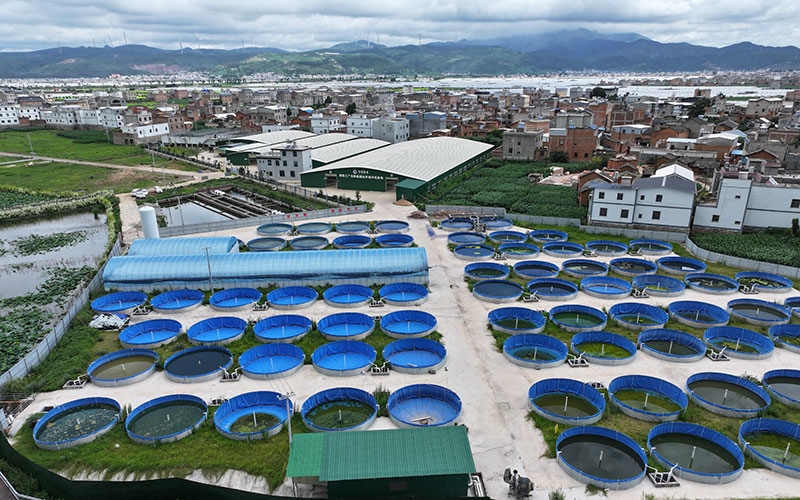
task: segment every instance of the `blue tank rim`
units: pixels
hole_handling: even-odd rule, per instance
[[[550,309],[548,313],[548,318],[554,323],[560,326],[562,325],[570,327],[573,325],[567,325],[553,318],[554,315],[566,310],[566,312],[580,312],[588,314],[600,319],[605,323],[608,319],[608,316],[602,310],[589,306],[577,304],[565,304],[556,306]]]
[[[648,245],[660,246],[668,251],[672,251],[673,247],[671,243],[661,240],[642,238],[638,239],[629,240],[628,247],[632,249],[636,246],[650,244]]]
[[[658,265],[645,259],[634,257],[620,257],[611,260],[609,263],[610,268],[618,272],[620,270],[625,273],[635,273],[641,275],[656,272],[658,269]],[[619,267],[619,263],[627,262],[646,265],[645,266],[650,268],[645,271],[632,271],[621,269]]]
[[[392,283],[384,285],[378,291],[380,297],[385,298],[391,293],[390,288],[407,288],[416,291],[420,297],[406,302],[411,302],[414,300],[419,300],[428,296],[429,292],[427,288],[423,285],[407,282],[399,282],[397,283]]]
[[[379,235],[374,239],[379,245],[384,246],[396,247],[397,246],[406,246],[412,244],[414,240],[413,236],[403,233],[387,233]]]
[[[329,431],[338,432],[358,428],[362,426],[364,422],[346,428],[336,429],[323,427],[313,424],[307,417],[309,412],[321,404],[341,400],[339,399],[329,399],[335,391],[340,391],[337,395],[343,390],[347,391],[347,396],[356,401],[367,404],[372,407],[373,413],[364,421],[369,421],[377,416],[379,406],[374,395],[362,389],[353,387],[334,387],[332,388],[324,389],[313,394],[306,399],[301,406],[300,411],[301,418],[304,424],[310,429],[316,429],[322,431]]]
[[[723,349],[715,343],[715,340],[720,338],[729,340],[733,337],[725,337],[726,332],[732,335],[738,334],[740,336],[739,340],[746,343],[752,347],[759,348],[757,353],[736,352],[743,357],[758,356],[770,353],[774,350],[774,344],[771,338],[749,329],[735,326],[717,326],[706,329],[703,336],[705,342],[712,345],[718,349]]]
[[[341,284],[339,285],[335,285],[328,288],[323,292],[323,299],[330,300],[334,297],[342,294],[336,293],[348,288],[351,288],[355,291],[346,293],[363,297],[360,301],[366,298],[370,299],[375,295],[371,288],[364,285],[356,284]]]
[[[448,240],[448,244],[458,245],[463,244],[477,244],[485,242],[486,238],[483,234],[471,231],[457,231],[449,234],[447,238]],[[461,237],[459,236],[468,236],[476,238],[479,238],[479,241],[475,241],[474,243],[464,242],[454,242],[453,238]]]
[[[512,255],[523,255],[534,256],[541,252],[538,246],[534,244],[522,242],[506,242],[498,245],[497,250],[498,252],[511,254]],[[512,249],[524,249],[529,251],[523,252],[515,251]]]
[[[616,295],[626,293],[630,293],[632,289],[632,284],[624,279],[608,276],[588,276],[580,280],[580,289],[584,291],[588,286],[591,292],[603,295]],[[614,287],[614,292],[592,290],[592,287],[604,285]]]
[[[692,311],[696,311],[698,306],[701,306],[705,309],[711,309],[714,313],[720,313],[724,314],[725,322],[729,321],[729,313],[722,307],[706,302],[686,300],[679,301],[674,301],[668,305],[668,312],[670,315]],[[722,321],[723,315],[717,314],[720,318],[713,323],[707,321],[691,320],[699,324],[712,325]]]
[[[456,414],[451,418],[441,423],[436,424],[436,426],[442,426],[447,425],[457,420],[461,413],[463,404],[461,399],[456,392],[446,387],[440,385],[427,383],[418,383],[404,386],[392,392],[389,396],[386,406],[387,410],[391,416],[406,425],[414,427],[427,427],[429,426],[406,421],[397,417],[392,414],[392,409],[400,403],[407,401],[409,399],[404,399],[398,402],[399,394],[403,395],[403,393],[418,389],[422,392],[422,390],[431,391],[440,391],[447,398],[444,400],[456,409]]]
[[[275,222],[263,224],[256,228],[256,233],[267,236],[274,236],[283,234],[287,234],[293,230],[293,226],[289,223]],[[281,230],[277,231],[264,232],[266,227],[272,227],[281,228]]]
[[[431,328],[436,328],[438,325],[438,320],[434,315],[428,312],[416,309],[410,309],[408,310],[398,310],[390,312],[382,316],[380,320],[380,327],[389,329],[389,325],[399,321],[392,321],[397,316],[411,315],[419,319],[423,318],[426,320],[426,324]]]
[[[779,337],[800,337],[800,324],[784,323],[786,324],[778,324],[770,326],[768,330],[768,334],[775,344],[783,346],[786,349],[796,352],[800,351],[800,346],[794,345],[783,340]]]
[[[134,408],[125,420],[125,429],[127,434],[132,437],[145,441],[151,441],[155,442],[173,437],[183,433],[202,423],[207,418],[208,410],[208,406],[203,399],[193,395],[185,394],[172,394],[151,399]],[[193,424],[177,432],[167,435],[151,437],[140,436],[134,433],[130,430],[130,426],[138,415],[151,407],[170,402],[184,400],[196,403],[206,410],[199,420]]]
[[[587,382],[566,378],[555,377],[551,378],[543,379],[537,381],[530,386],[528,392],[528,402],[544,413],[555,418],[567,418],[576,422],[585,421],[599,417],[605,412],[607,406],[605,398],[597,389],[593,387]],[[549,394],[560,394],[562,393],[570,394],[584,399],[593,405],[597,411],[593,414],[585,417],[566,417],[548,411],[535,404],[534,399],[541,396]],[[557,384],[564,386],[558,390],[548,390],[548,385]]]
[[[232,320],[231,322],[237,324],[236,328],[241,328],[243,333],[246,329],[249,323],[245,320],[235,316],[214,316],[214,317],[203,319],[193,324],[187,328],[187,336],[190,340],[196,338],[197,330],[193,331],[191,330],[201,324],[205,326],[217,322],[214,320]],[[206,328],[200,332],[207,331],[212,328]],[[195,334],[194,336],[190,335],[190,332]]]
[[[333,238],[333,245],[337,247],[344,246],[365,246],[369,245],[372,241],[371,237],[365,234],[344,234],[344,235]]]
[[[660,286],[664,286],[664,282],[672,284],[672,286],[667,286],[669,292],[685,291],[686,286],[685,282],[678,278],[673,276],[654,274],[643,274],[632,277],[632,283],[634,287],[646,288],[655,284]]]
[[[703,261],[695,258],[675,256],[666,256],[657,259],[657,264],[659,268],[665,267],[674,271],[682,274],[697,273],[701,273],[705,271],[707,267]],[[688,271],[685,271],[681,269],[677,269],[670,264],[681,263],[696,268]]]
[[[234,287],[232,288],[226,288],[218,291],[209,297],[209,304],[217,308],[225,309],[228,308],[236,308],[241,307],[246,304],[241,304],[233,306],[224,306],[219,304],[220,298],[223,297],[227,298],[232,295],[251,300],[247,304],[255,303],[259,301],[262,297],[261,291],[255,288],[247,287]]]
[[[504,241],[504,243],[523,243],[527,241],[528,237],[526,233],[519,231],[510,230],[506,229],[499,229],[491,232],[487,234],[489,240],[493,241],[499,236],[512,236],[519,237],[519,240],[515,241]]]
[[[756,384],[751,381],[744,378],[720,372],[700,372],[692,375],[687,378],[686,385],[687,391],[691,398],[699,400],[705,404],[711,406],[724,410],[733,410],[739,413],[744,413],[755,414],[769,407],[771,403],[771,398],[767,392]],[[757,409],[750,410],[733,408],[717,404],[709,401],[699,396],[691,389],[690,385],[694,382],[703,380],[713,380],[728,383],[742,387],[754,393],[764,402],[764,406]]]
[[[149,349],[141,348],[131,348],[127,349],[123,349],[106,354],[99,357],[92,361],[89,365],[86,372],[91,379],[106,381],[118,381],[125,380],[136,377],[152,369],[158,362],[160,358],[157,352]],[[153,365],[147,369],[135,374],[124,377],[112,379],[103,379],[93,376],[93,372],[99,367],[111,361],[122,358],[132,356],[139,356],[139,355],[153,358]]]
[[[601,240],[592,240],[587,242],[584,246],[590,249],[594,246],[602,245],[607,246],[613,246],[617,247],[619,252],[627,252],[628,248],[628,245],[624,243],[612,240]],[[603,251],[597,250],[600,252],[609,253],[609,251]]]
[[[541,365],[554,365],[564,363],[568,354],[568,348],[564,342],[554,337],[540,333],[520,333],[509,336],[503,343],[503,354],[528,365],[534,366]],[[559,356],[552,360],[530,360],[518,357],[510,351],[511,345],[519,342],[525,346],[529,346],[540,347],[555,351]]]
[[[697,424],[685,422],[666,422],[656,425],[648,431],[647,443],[647,447],[651,452],[659,457],[661,461],[672,466],[676,465],[659,454],[657,450],[651,443],[652,438],[664,434],[678,433],[683,434],[688,434],[700,439],[704,439],[720,446],[732,455],[737,460],[738,466],[736,470],[726,473],[708,473],[700,472],[682,467],[678,464],[677,469],[699,476],[712,477],[722,477],[736,475],[741,471],[744,465],[744,457],[743,453],[737,444],[732,440],[723,434],[713,429]],[[716,439],[713,441],[708,438],[703,436],[703,434],[709,435]]]
[[[325,236],[319,235],[302,235],[289,240],[289,246],[293,249],[301,248],[302,249],[314,249],[315,246],[322,246],[324,241],[326,247],[331,242]],[[301,245],[298,247],[298,242],[305,243],[310,241],[313,241],[317,243],[313,245]]]
[[[559,452],[557,455],[562,463],[581,476],[597,482],[618,484],[633,483],[641,479],[646,474],[648,460],[641,446],[631,438],[621,432],[598,426],[583,425],[569,428],[563,431],[558,437],[556,443],[556,450],[559,450],[561,443],[566,439],[575,435],[589,434],[612,439],[624,445],[634,452],[640,460],[642,465],[642,469],[640,473],[630,478],[616,480],[600,478],[586,473],[564,460]]]
[[[335,231],[341,233],[345,235],[349,235],[358,234],[366,232],[370,229],[371,225],[368,221],[344,221],[343,222],[339,222],[334,225]],[[343,225],[348,225],[357,226],[359,229],[342,229]]]
[[[568,292],[560,293],[547,293],[536,291],[537,295],[550,296],[567,296],[578,292],[578,286],[573,283],[574,282],[558,278],[545,277],[541,278],[536,278],[532,279],[526,283],[525,287],[529,292],[534,293],[530,285],[547,284],[555,284],[564,286],[570,289]]]
[[[769,383],[769,379],[776,377],[785,377],[797,379],[798,385],[800,385],[800,370],[790,369],[776,369],[765,372],[762,378],[762,384],[771,391],[788,400],[800,404],[800,400],[788,396],[773,388]]]
[[[520,318],[533,322],[535,324],[535,328],[544,327],[547,320],[544,315],[537,311],[523,307],[509,306],[494,309],[488,313],[489,322],[494,325],[496,321],[510,317],[509,315],[501,316],[505,313],[513,314],[518,313],[524,314]]]
[[[495,253],[495,248],[485,244],[462,244],[456,246],[452,251],[457,254],[460,250],[468,248],[479,248],[483,250],[488,251],[487,256]]]
[[[233,354],[227,348],[220,346],[206,346],[196,346],[181,350],[173,354],[166,359],[164,363],[164,371],[178,377],[187,378],[203,377],[220,370],[227,370],[232,366],[234,359]],[[230,359],[225,365],[201,374],[193,375],[181,375],[169,371],[169,367],[170,363],[179,357],[191,354],[200,350],[205,351],[210,351],[210,350],[223,352],[223,354],[227,354]]]
[[[547,276],[540,276],[543,277],[553,277],[557,276],[561,269],[557,264],[546,261],[540,260],[522,260],[514,264],[512,268],[514,272],[519,273],[524,275],[525,273],[517,269],[526,266],[534,266],[538,268],[549,269],[551,272],[551,274]]]
[[[740,425],[738,433],[738,439],[743,448],[763,460],[783,469],[800,472],[800,468],[791,466],[773,459],[761,453],[754,448],[746,441],[746,437],[751,427],[756,427],[755,432],[767,430],[770,434],[775,434],[796,439],[800,434],[800,424],[778,419],[761,417],[746,420]],[[793,432],[788,430],[793,428]]]
[[[516,295],[518,297],[524,293],[524,288],[517,283],[506,279],[489,279],[480,281],[474,285],[472,290],[473,294],[491,298],[509,298]],[[491,295],[483,293],[476,288],[481,287],[491,284],[496,284],[494,283],[512,286],[519,291],[519,294],[503,295]]]
[[[641,331],[637,339],[637,343],[641,345],[641,350],[652,350],[660,355],[672,356],[679,358],[691,358],[705,353],[707,348],[704,342],[700,339],[689,333],[674,329],[662,328],[653,328]],[[664,353],[660,351],[656,351],[645,345],[645,342],[652,340],[666,340],[663,334],[674,335],[687,342],[676,341],[684,346],[695,350],[697,354],[691,354],[681,355]],[[660,337],[644,338],[657,335],[662,334]]]
[[[597,266],[603,270],[599,271],[607,273],[609,271],[609,267],[607,264],[600,261],[582,258],[576,258],[564,261],[562,265],[562,269],[567,270],[568,266],[573,265],[590,265]],[[585,272],[583,271],[570,269],[569,272],[589,276],[597,275],[597,272]]]
[[[580,352],[585,357],[592,359],[601,359],[624,360],[634,357],[637,351],[636,344],[624,336],[603,330],[597,331],[587,331],[575,333],[570,340],[570,349],[574,352]],[[587,354],[576,347],[581,344],[594,341],[610,344],[623,349],[630,355],[618,358],[605,358]],[[576,336],[579,339],[576,341]]]
[[[571,254],[577,252],[584,252],[584,246],[578,243],[567,241],[550,241],[542,245],[542,250],[561,254]],[[556,250],[553,248],[557,246],[564,248],[564,250]]]
[[[608,386],[608,395],[610,400],[632,411],[646,415],[652,415],[662,417],[677,415],[681,413],[687,408],[689,400],[683,390],[676,385],[664,379],[645,375],[632,374],[619,376],[613,379]],[[647,382],[657,383],[660,387],[654,387],[650,390],[658,395],[668,399],[678,405],[681,409],[671,412],[656,413],[632,407],[619,400],[614,394],[619,390],[632,389],[630,383],[634,378],[639,379],[646,379]],[[660,386],[664,385],[670,390],[666,391]]]
[[[256,345],[246,350],[239,355],[238,362],[242,371],[260,375],[274,375],[290,371],[304,364],[306,356],[302,348],[290,343],[270,342]],[[250,370],[245,367],[253,361],[267,356],[277,355],[275,354],[285,355],[299,361],[287,369],[276,371],[258,371]],[[242,360],[243,356],[245,359],[243,364]],[[252,360],[248,358],[255,357]]]
[[[173,319],[166,318],[162,319],[151,319],[132,324],[122,329],[119,334],[120,343],[133,345],[137,344],[150,345],[154,343],[153,341],[147,342],[131,342],[136,336],[123,338],[126,333],[134,332],[138,335],[144,334],[153,329],[144,330],[145,326],[150,326],[155,323],[161,324],[166,323],[170,327],[163,327],[158,329],[162,330],[166,330],[173,333],[168,337],[157,342],[164,342],[178,337],[183,329],[183,325],[178,321]]]
[[[145,304],[148,300],[147,293],[136,291],[121,291],[106,294],[91,301],[90,308],[96,312],[101,313],[108,313],[119,312]],[[115,298],[125,298],[135,303],[124,308],[110,309],[104,308],[108,303]]]
[[[299,234],[310,235],[312,236],[326,234],[332,231],[333,227],[332,223],[321,221],[315,220],[317,221],[310,221],[299,224],[293,229]],[[324,226],[324,228],[320,230],[309,231],[307,228],[313,226],[318,226],[316,225]]]
[[[159,308],[164,309],[163,304],[167,297],[180,296],[183,294],[188,298],[197,301],[194,303],[200,303],[204,300],[205,296],[201,290],[185,288],[187,289],[180,289],[165,291],[155,296],[150,300],[150,304],[155,308]],[[184,306],[178,309],[189,307],[194,304],[188,306]],[[175,310],[174,308],[169,310]]]
[[[327,342],[316,348],[311,355],[312,363],[316,365],[328,355],[323,353],[323,347],[327,350],[336,347],[350,348],[353,347],[361,350],[358,354],[364,355],[368,358],[371,358],[369,362],[363,366],[369,366],[369,364],[374,363],[377,356],[377,351],[371,346],[365,342],[354,340],[338,340]],[[338,369],[326,368],[327,370],[336,371],[349,371],[352,369]],[[338,351],[337,352],[357,352],[352,350]]]
[[[262,236],[247,241],[245,245],[251,251],[274,251],[273,248],[277,248],[279,249],[285,247],[287,243],[287,239],[275,236]],[[255,248],[252,246],[258,242],[264,242],[268,241],[276,244],[266,247],[259,248]]]
[[[55,406],[45,413],[36,423],[32,432],[34,440],[36,444],[55,445],[60,445],[73,442],[90,436],[99,434],[118,423],[120,418],[121,406],[116,400],[106,397],[95,396],[76,399]],[[78,407],[90,405],[93,404],[107,404],[113,406],[118,412],[115,418],[111,420],[108,424],[90,433],[73,438],[59,441],[41,441],[37,436],[42,427],[65,411]]]
[[[535,241],[544,243],[548,242],[567,241],[569,236],[567,232],[556,230],[544,229],[542,230],[533,230],[528,233],[529,238]],[[545,234],[554,235],[558,237],[557,239],[549,238],[541,238],[538,236],[545,235]]]
[[[375,321],[373,317],[359,312],[350,311],[346,312],[337,312],[325,315],[317,321],[316,326],[317,330],[324,336],[337,337],[342,337],[339,335],[331,334],[328,330],[329,326],[344,323],[366,327],[362,330],[358,332],[348,334],[348,337],[361,334],[375,327]]]
[[[745,318],[754,319],[763,322],[776,323],[788,320],[790,321],[792,317],[792,310],[775,302],[765,301],[767,300],[744,297],[746,298],[739,298],[728,301],[727,306],[729,313]],[[737,311],[732,307],[739,304],[747,304],[758,305],[763,307],[772,309],[784,314],[784,318],[775,320],[765,319],[754,316]]]
[[[385,346],[381,352],[384,359],[388,363],[392,364],[390,360],[391,355],[398,352],[413,350],[422,350],[440,356],[437,361],[429,365],[417,366],[422,369],[434,366],[444,360],[447,354],[445,346],[441,342],[425,337],[422,338],[406,338],[394,340]],[[422,347],[418,349],[409,349],[405,346]]]
[[[635,302],[619,302],[610,307],[607,314],[615,321],[633,325],[638,325],[638,323],[633,323],[618,317],[619,315],[628,314],[633,314],[626,311],[619,311],[624,307],[635,306],[635,309],[641,309],[644,311],[637,311],[641,313],[644,312],[649,317],[656,321],[650,329],[659,328],[659,325],[663,327],[669,321],[669,314],[659,307],[654,305]]]
[[[285,337],[285,339],[292,339],[309,332],[313,327],[313,323],[311,319],[305,316],[294,314],[280,314],[263,318],[254,324],[253,327],[254,334],[257,339],[263,339],[269,341],[274,341],[276,340],[261,335],[269,322],[278,318],[282,319],[291,317],[289,318],[297,319],[300,324],[296,326],[306,327],[307,329],[305,333],[295,336],[289,337]]]
[[[691,279],[703,278],[720,280],[730,284],[733,288],[738,290],[739,284],[737,280],[723,275],[705,272],[697,272],[695,273],[690,273],[684,276],[684,282],[693,288],[697,288],[711,290],[719,290],[717,289],[696,284],[690,282]]]
[[[772,273],[757,271],[742,271],[737,273],[734,277],[737,281],[749,278],[762,278],[771,280],[781,284],[782,286],[778,287],[759,285],[755,285],[755,287],[764,290],[785,290],[790,289],[794,286],[792,280],[780,275]]]
[[[292,292],[301,292],[303,293],[291,294],[309,299],[301,303],[302,304],[319,299],[319,293],[312,287],[299,285],[290,285],[277,288],[267,293],[267,297],[266,299],[268,303],[272,303],[277,296],[279,295],[275,293],[283,290],[283,297],[287,293],[287,289],[291,289]]]
[[[230,407],[234,405],[233,401],[237,401],[237,398],[248,399],[243,396],[248,396],[256,393],[268,395],[277,399],[283,396],[276,391],[253,391],[245,393],[239,394],[223,402],[218,408],[213,417],[214,426],[218,429],[221,427],[221,423],[218,419],[217,415],[223,415],[223,419],[230,413],[222,413]],[[270,428],[258,431],[246,433],[234,432],[228,430],[224,433],[239,436],[250,436],[266,434],[278,427],[285,424],[288,417],[283,419]],[[277,405],[268,405],[263,402],[258,403],[247,407],[279,406]],[[288,401],[289,411],[293,413],[294,409],[294,403],[289,399]],[[281,409],[285,409],[285,403],[280,404]]]

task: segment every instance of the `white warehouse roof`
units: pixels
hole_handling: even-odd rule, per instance
[[[372,138],[362,138],[355,140],[342,142],[328,146],[317,148],[312,151],[312,159],[326,164],[360,154],[386,146],[390,144],[389,142]],[[340,134],[330,134],[334,136]]]

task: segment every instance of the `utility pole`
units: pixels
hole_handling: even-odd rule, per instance
[[[292,391],[285,393],[278,396],[278,400],[284,400],[286,404],[286,410],[288,426],[288,438],[289,446],[291,449],[292,439],[292,426],[291,422],[292,418],[292,412],[290,408],[290,398],[296,394]]]
[[[214,290],[212,274],[211,266],[210,264],[209,247],[204,247],[207,259],[208,270],[209,274],[209,281],[212,295],[214,294]]]

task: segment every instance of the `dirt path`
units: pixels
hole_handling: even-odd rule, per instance
[[[148,171],[152,170],[152,166],[128,166],[112,164],[108,163],[92,162],[59,158],[48,157],[36,155],[21,155],[28,159],[49,161],[62,163],[93,166],[124,170],[143,171]],[[217,173],[206,173],[202,174],[172,169],[164,169],[158,168],[158,171],[162,171],[167,174],[194,178],[199,180],[200,176],[212,175]],[[17,157],[21,154],[0,152],[0,157]]]

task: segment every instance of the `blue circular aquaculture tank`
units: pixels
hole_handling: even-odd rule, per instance
[[[33,438],[37,447],[47,450],[61,450],[90,442],[110,431],[119,420],[119,414],[121,410],[119,403],[112,399],[103,397],[89,397],[71,401],[54,407],[38,420],[33,429]]]
[[[609,266],[606,264],[598,261],[587,259],[571,259],[564,262],[562,266],[563,271],[570,276],[580,278],[592,276],[606,276],[609,271]]]
[[[555,278],[537,278],[528,282],[526,286],[527,290],[538,298],[543,300],[558,301],[567,301],[575,298],[578,293],[578,286],[571,282],[566,280]]]
[[[589,384],[575,380],[562,378],[552,378],[538,381],[531,386],[528,393],[529,408],[537,414],[549,420],[562,425],[588,425],[598,422],[602,417],[606,407],[606,402],[603,395]]]
[[[482,244],[486,239],[484,235],[479,233],[473,232],[462,231],[458,232],[455,232],[449,235],[447,239],[449,244],[455,245],[468,244]]]
[[[367,337],[374,331],[375,325],[375,320],[370,316],[362,313],[352,312],[344,312],[329,315],[324,317],[317,322],[317,329],[326,340],[361,340]]]
[[[638,343],[642,351],[649,355],[663,360],[675,362],[692,362],[701,360],[705,357],[706,347],[702,340],[688,333],[677,330],[660,328],[644,330],[638,337]]]
[[[294,250],[321,250],[328,246],[329,242],[328,239],[323,236],[301,236],[290,240],[289,245]]]
[[[788,278],[775,274],[763,272],[751,271],[744,271],[736,274],[735,278],[740,285],[762,292],[769,293],[784,293],[792,290],[793,286],[793,282]]]
[[[481,281],[473,285],[472,294],[480,300],[495,303],[500,303],[513,302],[519,299],[523,295],[523,290],[522,286],[514,282],[506,280],[489,279]]]
[[[660,256],[665,256],[672,252],[673,246],[669,243],[661,240],[645,239],[636,239],[629,241],[628,246],[630,251],[641,255]]]
[[[272,291],[267,294],[267,301],[272,308],[283,310],[302,309],[310,306],[317,300],[318,296],[317,291],[310,287],[300,286],[290,286],[286,287],[282,287]]]
[[[602,311],[592,307],[580,305],[561,305],[552,308],[549,312],[549,319],[555,324],[561,328],[569,332],[576,333],[586,331],[598,331],[603,329],[607,323],[607,315]]]
[[[784,306],[792,310],[793,315],[798,318],[800,318],[800,297],[791,297],[784,300]]]
[[[113,352],[102,356],[90,363],[87,369],[87,373],[92,383],[101,387],[123,387],[143,380],[155,372],[159,356],[155,351],[139,348],[132,348]]]
[[[709,273],[691,273],[685,276],[684,280],[688,287],[693,290],[705,293],[718,295],[735,294],[739,289],[739,284],[737,280],[721,275]]]
[[[398,220],[386,220],[384,221],[375,222],[374,229],[379,233],[387,234],[392,233],[401,233],[409,231],[409,223],[404,221]]]
[[[777,324],[785,324],[790,322],[792,317],[792,313],[790,309],[778,304],[764,300],[746,298],[730,300],[727,305],[727,309],[730,314],[734,316],[742,319],[751,324],[759,326],[771,326]]]
[[[637,351],[636,344],[620,335],[604,331],[588,331],[575,334],[572,338],[570,344],[570,351],[578,357],[586,359],[595,364],[614,366],[623,365],[632,362]]]
[[[484,226],[487,230],[498,230],[511,228],[514,222],[509,219],[501,217],[481,217],[480,221]]]
[[[119,337],[121,343],[124,348],[142,348],[153,349],[170,343],[176,340],[182,329],[182,324],[178,321],[166,319],[158,319],[139,322],[127,327],[120,332]]]
[[[258,226],[256,230],[258,234],[268,236],[272,236],[274,237],[286,235],[293,230],[293,226],[288,223],[269,223],[259,226]]]
[[[701,372],[691,376],[686,380],[689,399],[706,410],[719,415],[735,418],[751,418],[756,416],[770,405],[771,401],[769,394],[756,384],[745,378],[723,373],[707,372]]]
[[[527,239],[527,235],[523,232],[507,230],[501,230],[497,231],[494,231],[488,234],[488,238],[491,242],[496,244],[507,243],[524,243]]]
[[[762,376],[762,384],[764,388],[771,397],[777,401],[783,404],[796,409],[800,407],[800,370],[786,369],[769,370]]]
[[[796,324],[785,324],[781,325],[774,325],[769,328],[769,335],[775,344],[789,351],[793,352],[800,353],[800,325]]]
[[[588,295],[595,297],[607,299],[621,299],[627,297],[631,294],[632,288],[631,283],[619,278],[604,276],[598,276],[594,277],[588,277],[581,280],[579,289]]]
[[[622,276],[629,277],[634,277],[640,275],[655,274],[659,267],[653,262],[643,259],[637,258],[623,257],[614,259],[609,262],[609,265],[612,271]]]
[[[608,240],[595,240],[585,243],[586,250],[591,251],[600,256],[611,256],[615,257],[627,254],[628,250],[628,246],[624,243]]]
[[[209,303],[213,309],[227,312],[251,309],[253,305],[261,299],[262,294],[258,289],[252,288],[232,288],[222,290],[213,294],[209,299]]]
[[[464,271],[466,277],[473,280],[500,279],[507,279],[511,270],[507,265],[494,262],[476,262],[465,266]]]
[[[358,234],[354,234],[350,235],[346,235],[337,237],[333,240],[333,245],[338,249],[358,249],[365,248],[372,243],[372,238],[366,235]]]
[[[547,255],[562,258],[572,258],[581,256],[584,252],[584,247],[577,243],[562,241],[555,242],[544,243],[541,250]]]
[[[228,370],[233,365],[233,355],[227,348],[216,346],[199,346],[182,350],[168,357],[164,364],[164,371],[167,378],[173,382],[184,383],[198,383],[218,379],[224,371]]]
[[[401,373],[422,374],[442,368],[446,362],[446,349],[440,342],[425,338],[403,338],[390,343],[382,350],[383,357],[392,369]]]
[[[416,384],[403,387],[391,393],[388,399],[387,408],[390,418],[394,424],[401,428],[418,427],[426,427],[441,426],[455,423],[460,415],[462,407],[462,401],[455,392],[444,387],[432,384]]]
[[[536,256],[540,252],[539,247],[533,244],[523,243],[500,243],[497,248],[497,252],[504,255],[509,259],[515,260],[528,259]]]
[[[461,260],[476,261],[489,260],[495,253],[495,249],[491,246],[480,244],[464,244],[455,247],[453,251],[455,256]]]
[[[646,291],[649,296],[656,297],[675,297],[684,293],[686,286],[684,282],[677,278],[664,275],[652,274],[650,275],[642,275],[633,277],[632,281],[632,285],[636,288]]]
[[[391,305],[404,306],[421,305],[428,297],[428,289],[422,285],[414,283],[393,283],[383,286],[379,291],[379,296],[385,303]]]
[[[258,345],[243,352],[240,356],[238,361],[244,375],[251,379],[266,380],[288,376],[300,370],[305,360],[305,355],[302,349],[294,345],[286,343],[268,343]]]
[[[142,292],[116,292],[99,297],[91,302],[91,309],[98,313],[115,313],[130,314],[135,308],[144,304],[147,302],[147,295]]]
[[[700,329],[718,326],[726,326],[729,320],[729,313],[724,309],[718,306],[704,302],[692,301],[677,301],[671,303],[668,307],[668,312],[670,317],[681,323],[691,327]]]
[[[354,284],[344,284],[340,285],[336,285],[327,289],[323,293],[323,298],[326,304],[335,307],[346,308],[362,306],[367,304],[373,299],[373,290],[367,286]]]
[[[204,294],[201,290],[185,289],[167,291],[158,295],[149,300],[154,311],[166,314],[187,312],[201,306],[204,299]]]
[[[358,431],[365,430],[373,424],[377,418],[379,409],[377,401],[373,395],[361,389],[349,387],[337,387],[318,392],[307,399],[303,404],[300,411],[304,423],[308,429],[314,432]]]
[[[469,231],[473,229],[474,225],[473,221],[471,219],[463,218],[453,218],[442,221],[438,226],[445,231],[451,232],[462,231]]]
[[[739,429],[738,442],[743,451],[766,468],[778,473],[795,478],[800,478],[800,457],[796,451],[798,438],[800,434],[800,425],[787,421],[769,418],[755,418],[742,423]],[[778,448],[777,443],[786,443],[786,447]],[[792,443],[796,447],[790,451]]]
[[[380,323],[380,327],[383,333],[390,337],[397,339],[425,337],[435,331],[437,324],[436,318],[431,314],[426,312],[415,310],[403,310],[391,312],[381,317]]]
[[[646,304],[631,302],[625,302],[613,305],[608,312],[610,317],[620,326],[634,330],[643,330],[664,327],[669,319],[668,313],[662,309],[658,307]]]
[[[298,225],[295,229],[295,233],[302,235],[319,235],[326,234],[332,231],[332,224],[325,222],[307,222]]]
[[[360,234],[368,232],[370,229],[370,223],[362,221],[351,221],[345,222],[337,223],[335,227],[336,232],[344,234]]]
[[[312,329],[312,321],[305,316],[288,314],[283,314],[265,318],[256,323],[253,329],[256,339],[264,343],[271,342],[280,342],[291,343],[304,337]]]
[[[706,269],[706,264],[700,260],[692,258],[672,256],[674,257],[663,257],[657,260],[658,269],[667,273],[684,276],[693,273],[703,273]]]
[[[607,490],[620,490],[634,487],[644,479],[647,462],[647,457],[638,443],[629,437],[617,431],[601,427],[583,425],[567,429],[560,434],[556,442],[557,460],[561,468],[571,477],[579,482]]]
[[[368,344],[358,341],[342,340],[340,341],[330,342],[319,347],[312,353],[312,361],[315,369],[322,374],[332,376],[354,376],[361,373],[374,363],[377,355],[376,350]]]
[[[565,361],[567,356],[567,346],[559,340],[551,336],[538,333],[520,333],[512,336],[505,340],[503,347],[503,354],[506,359],[516,365],[535,369],[555,367],[562,365]]]
[[[745,359],[763,359],[772,355],[774,348],[774,344],[770,338],[754,331],[743,328],[730,326],[710,327],[704,333],[704,340],[709,347],[717,351],[724,351],[729,357]]]
[[[280,432],[289,416],[287,412],[287,399],[282,395],[273,391],[256,391],[238,395],[231,398],[222,403],[214,414],[214,426],[220,434],[227,438],[239,441],[261,439],[273,436]],[[293,412],[293,403],[288,399],[288,411]]]
[[[191,434],[201,426],[207,417],[208,408],[205,402],[200,398],[192,395],[182,394],[173,394],[152,399],[133,409],[126,419],[125,425],[126,431],[130,439],[137,443],[152,445],[177,441]]]
[[[677,421],[681,414],[688,407],[688,398],[681,388],[663,379],[642,375],[628,375],[614,378],[608,386],[609,401],[624,414],[636,419],[651,422]]]
[[[549,262],[536,260],[526,260],[514,264],[513,269],[514,275],[522,279],[549,278],[555,278],[559,273],[560,269],[558,265]]]
[[[247,242],[247,246],[248,250],[256,252],[279,251],[285,247],[287,243],[286,239],[278,237],[260,237]]]
[[[534,230],[529,232],[529,237],[534,241],[539,243],[543,243],[563,241],[567,241],[568,237],[568,233],[562,231],[554,230]]]
[[[200,321],[192,325],[187,331],[189,342],[195,345],[225,345],[238,340],[243,337],[247,326],[247,321],[240,318],[227,316],[214,317]]]
[[[389,248],[410,247],[414,243],[413,236],[406,234],[383,234],[375,238],[376,243],[383,248]]]
[[[546,318],[540,313],[531,309],[520,307],[504,307],[490,311],[488,315],[489,322],[494,330],[504,333],[512,335],[523,333],[542,333],[546,323]]]

